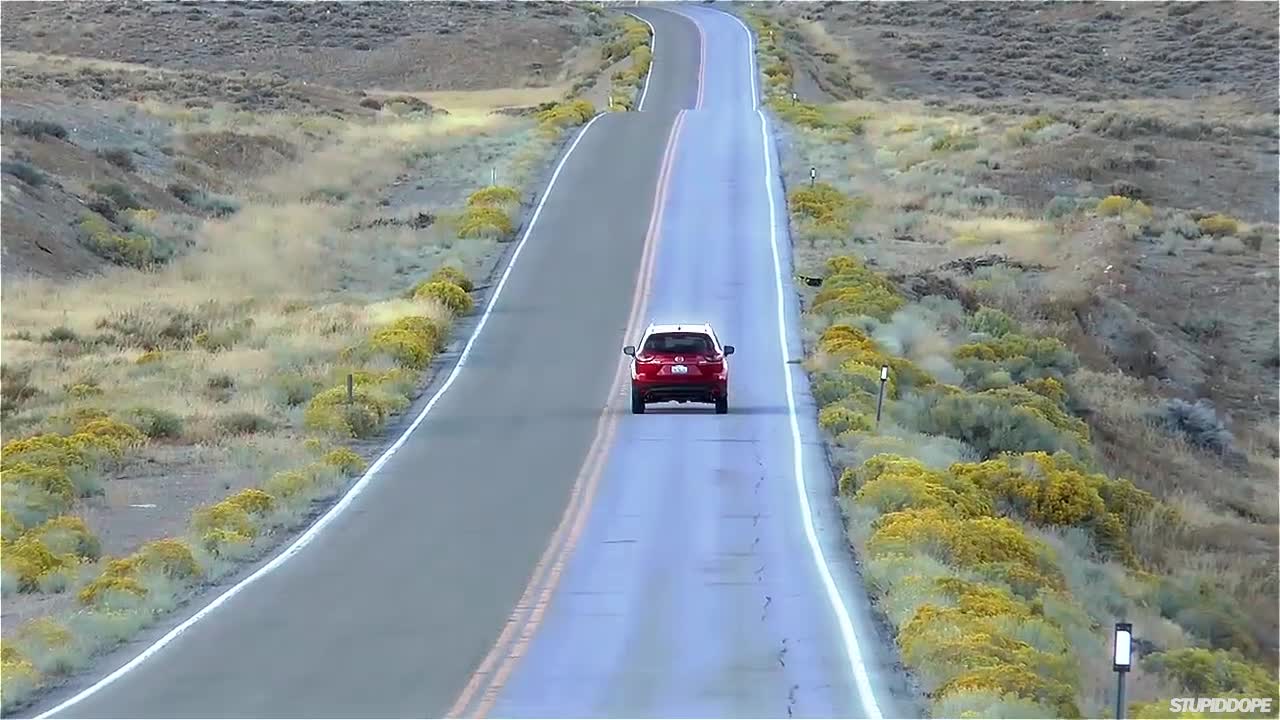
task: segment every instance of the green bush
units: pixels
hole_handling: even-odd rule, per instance
[[[1064,451],[1081,458],[1088,453],[1072,435],[1063,432],[1034,410],[1012,404],[1008,400],[985,394],[961,394],[943,397],[920,417],[920,432],[945,435],[962,441],[971,446],[984,458],[1004,452],[1016,453],[1038,451],[1053,452]]]
[[[83,242],[92,251],[110,261],[138,268],[144,268],[160,260],[164,255],[152,237],[138,232],[116,232],[105,219],[97,215],[90,215],[81,220],[80,227],[83,234]]]
[[[317,394],[310,401],[304,414],[304,425],[309,429],[333,433],[347,437],[364,438],[374,435],[390,415],[407,405],[407,400],[390,395],[377,388],[357,386],[353,388],[354,402],[347,404],[347,390],[345,386],[334,387]]]
[[[968,318],[968,326],[971,331],[989,335],[994,338],[999,338],[1018,332],[1018,326],[1015,320],[1000,310],[988,307],[981,307],[978,311]]]
[[[237,435],[251,435],[270,431],[275,428],[275,423],[268,418],[250,411],[236,411],[223,416],[218,419],[218,427],[225,433]]]
[[[158,439],[175,439],[181,437],[183,429],[183,421],[181,417],[170,411],[146,407],[135,407],[129,411],[127,417],[131,423],[149,438]]]
[[[1280,698],[1274,673],[1266,668],[1247,663],[1237,652],[1199,648],[1185,648],[1149,654],[1141,659],[1141,666],[1145,671],[1158,673],[1176,682],[1193,696],[1208,697],[1260,697],[1273,699],[1273,706],[1280,705]]]

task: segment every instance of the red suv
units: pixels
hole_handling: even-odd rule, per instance
[[[728,369],[727,356],[733,354],[734,346],[722,345],[709,324],[681,325],[651,325],[644,332],[639,348],[629,345],[623,348],[623,354],[633,357],[631,402],[633,414],[643,414],[647,403],[676,401],[681,403],[690,402],[714,403],[716,414],[726,414],[728,410]]]

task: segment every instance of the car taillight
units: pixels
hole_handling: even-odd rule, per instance
[[[645,364],[653,362],[654,358],[652,356],[642,355],[636,355],[635,358],[637,362],[641,364]]]
[[[719,364],[723,360],[722,356],[718,355],[703,357],[698,360],[699,364]]]

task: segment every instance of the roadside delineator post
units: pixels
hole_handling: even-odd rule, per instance
[[[347,397],[347,404],[354,404],[354,378],[352,373],[348,373],[346,381]]]
[[[882,412],[882,407],[885,389],[886,384],[889,376],[889,367],[886,365],[882,365],[880,375],[880,381],[876,414],[876,426],[877,430],[880,423]]]
[[[812,188],[816,183],[816,167],[811,167],[810,172],[811,184]]]
[[[1132,624],[1127,622],[1116,622],[1114,629],[1113,669],[1117,674],[1116,720],[1123,720],[1125,707],[1125,677],[1132,664]]]
[[[792,99],[793,105],[798,103],[798,93],[793,91],[792,94]]]

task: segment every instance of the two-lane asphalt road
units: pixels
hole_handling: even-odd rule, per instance
[[[675,161],[658,199],[663,209],[644,320],[665,323],[709,321],[737,352],[731,359],[730,415],[717,417],[709,406],[657,405],[641,416],[630,416],[624,382],[613,400],[619,416],[594,502],[545,611],[521,629],[526,641],[510,645],[456,712],[503,717],[877,717],[894,698],[876,642],[863,608],[829,591],[840,586],[853,590],[831,486],[803,377],[788,370],[787,359],[800,356],[783,199],[765,119],[760,113],[750,34],[730,15],[694,6],[675,9],[700,32],[702,69],[698,102],[678,120]]]
[[[640,112],[602,115],[585,128],[564,156],[456,368],[436,382],[413,424],[343,501],[284,554],[177,627],[109,657],[110,677],[65,688],[43,705],[59,717],[427,717],[444,715],[549,716],[860,716],[886,714],[896,692],[848,563],[806,382],[785,360],[800,355],[781,187],[757,89],[749,33],[736,19],[709,8],[638,9],[655,30],[655,58]],[[630,416],[620,348],[652,320],[712,321],[725,341],[734,345],[729,416],[683,406]]]

